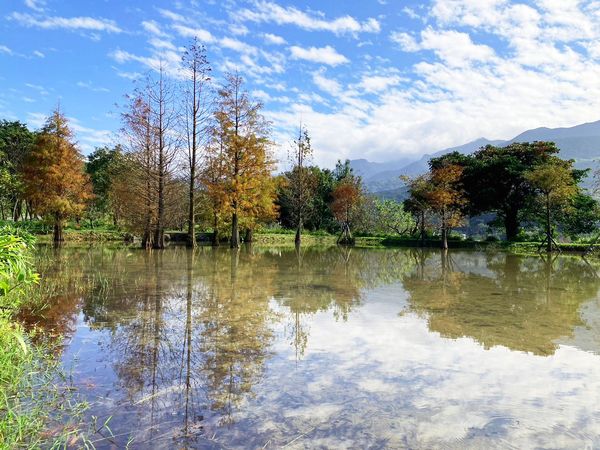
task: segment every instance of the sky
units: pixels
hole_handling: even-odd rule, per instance
[[[411,158],[483,137],[506,140],[530,128],[570,126],[600,119],[600,0],[429,0],[297,1],[275,0],[1,0],[0,5],[0,119],[20,120],[37,129],[58,102],[69,118],[82,151],[87,154],[97,146],[117,144],[124,96],[133,90],[135,79],[157,69],[161,61],[176,78],[182,50],[195,35],[206,47],[213,70],[213,83],[218,86],[226,72],[238,70],[254,98],[264,103],[264,113],[272,122],[278,157],[283,160],[301,121],[310,130],[316,164],[332,166],[337,159],[360,158],[381,162]]]

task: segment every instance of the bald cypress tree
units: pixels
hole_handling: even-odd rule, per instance
[[[72,217],[80,217],[85,209],[87,203],[92,197],[91,184],[88,176],[85,172],[83,159],[74,141],[72,132],[68,125],[68,121],[58,107],[49,117],[41,131],[37,136],[32,149],[25,161],[23,168],[23,175],[26,197],[37,214],[50,217],[54,220],[54,242],[59,243],[63,241],[63,231],[64,221]]]

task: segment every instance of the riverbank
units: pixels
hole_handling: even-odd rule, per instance
[[[61,342],[39,333],[36,327],[24,327],[21,316],[26,312],[43,314],[44,306],[40,293],[39,278],[33,267],[32,256],[34,238],[26,233],[3,226],[0,230],[0,349],[0,448],[65,448],[85,441],[79,426],[79,416],[86,404],[77,402],[60,366],[60,357]]]
[[[536,241],[522,242],[511,242],[496,240],[479,240],[456,238],[450,238],[448,244],[450,249],[501,250],[522,254],[537,254],[541,243]],[[65,243],[120,243],[129,242],[132,237],[128,232],[111,227],[91,229],[69,227],[64,230]],[[440,248],[440,239],[426,239],[423,244],[420,240],[414,238],[397,236],[355,236],[355,248],[384,248],[411,247]],[[266,245],[280,247],[294,246],[295,231],[291,230],[262,230],[254,233],[253,243],[260,245]],[[302,234],[302,244],[309,246],[332,246],[336,244],[338,236],[324,232],[307,232]],[[561,252],[578,253],[587,253],[590,248],[590,243],[558,243]],[[170,242],[174,244],[183,244],[186,240],[186,232],[169,230],[165,234]],[[52,235],[48,233],[43,233],[44,229],[36,229],[36,239],[39,243],[48,244],[52,242]],[[200,245],[210,245],[210,233],[198,233],[198,241]],[[594,244],[591,248],[597,252],[600,248],[600,244]],[[221,245],[228,245],[225,240]]]

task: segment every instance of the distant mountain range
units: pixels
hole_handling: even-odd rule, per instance
[[[414,176],[424,173],[428,170],[428,161],[432,158],[456,151],[465,154],[470,154],[487,145],[504,146],[516,142],[550,141],[555,142],[560,151],[559,156],[565,159],[574,159],[576,167],[582,169],[588,168],[596,169],[600,158],[600,120],[568,128],[558,128],[552,129],[543,127],[526,131],[507,141],[481,138],[463,145],[446,149],[430,154],[426,154],[416,160],[405,158],[383,163],[370,162],[364,159],[352,160],[351,165],[356,173],[361,176],[368,190],[382,197],[397,198],[404,198],[405,190],[399,176],[404,175]],[[589,176],[586,184],[590,184]]]

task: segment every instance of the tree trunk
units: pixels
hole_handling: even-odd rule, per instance
[[[441,236],[441,248],[445,250],[448,249],[448,243],[447,238],[448,232],[447,223],[445,215],[445,211],[443,214],[442,212]]]
[[[195,198],[194,187],[195,171],[195,167],[192,166],[190,183],[189,202],[188,232],[187,245],[192,248],[194,248],[197,246],[195,229],[195,210],[194,206]]]
[[[55,218],[54,229],[53,240],[55,245],[59,245],[63,242],[64,242],[63,230],[63,226],[62,219],[57,216]]]
[[[235,209],[232,215],[232,229],[230,245],[231,248],[239,248],[240,246],[239,228],[238,225],[238,215]]]
[[[519,231],[518,210],[509,209],[504,212],[504,223],[506,238],[509,241],[513,241],[517,238]]]
[[[20,220],[22,213],[22,201],[18,199],[17,198],[13,211],[13,219],[16,223]]]
[[[214,214],[213,223],[212,246],[216,247],[220,245],[219,239],[218,224],[218,217],[216,213]]]
[[[154,249],[165,249],[164,230],[164,214],[165,210],[164,201],[164,169],[161,155],[159,164],[159,168],[158,185],[158,210],[156,226],[154,236]]]
[[[420,227],[420,246],[423,247],[425,246],[425,212],[421,210]]]
[[[253,229],[249,228],[246,231],[244,242],[247,243],[252,243],[253,241]]]
[[[141,245],[143,249],[149,250],[153,248],[153,243],[152,234],[150,230],[148,229],[149,230],[145,230],[142,239]]]
[[[299,220],[298,225],[296,230],[295,241],[295,246],[297,246],[297,247],[301,245],[301,236],[302,222],[303,221]]]
[[[551,219],[550,204],[549,195],[546,195],[546,240],[547,238],[546,249],[548,253],[552,252],[552,238],[551,223]]]

